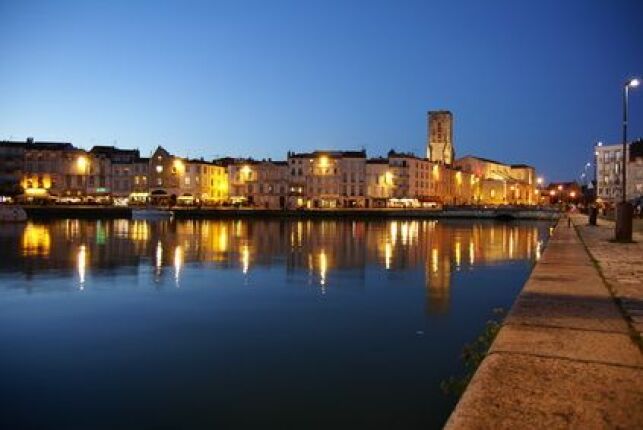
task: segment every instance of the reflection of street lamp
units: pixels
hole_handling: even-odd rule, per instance
[[[627,201],[626,194],[627,188],[626,183],[627,177],[626,173],[627,167],[627,134],[628,112],[628,103],[629,89],[637,87],[640,83],[639,79],[633,78],[625,83],[623,89],[623,126],[622,149],[622,198],[620,203],[617,207],[617,212],[615,234],[616,241],[623,242],[631,242],[632,238],[632,207]]]

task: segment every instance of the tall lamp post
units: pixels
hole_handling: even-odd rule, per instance
[[[639,79],[633,78],[627,81],[624,85],[623,92],[623,129],[622,152],[622,198],[617,207],[617,212],[615,234],[615,240],[619,242],[632,242],[632,220],[633,212],[632,207],[627,201],[626,193],[627,189],[627,184],[626,182],[627,176],[626,172],[627,168],[627,134],[628,112],[628,103],[629,89],[637,87],[640,83]]]

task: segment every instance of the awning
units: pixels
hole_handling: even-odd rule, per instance
[[[420,197],[418,198],[419,202],[424,203],[429,202],[442,203],[442,198],[438,196],[423,196],[425,197]]]

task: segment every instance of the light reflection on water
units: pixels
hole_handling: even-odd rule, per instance
[[[439,428],[455,402],[441,395],[439,381],[458,372],[460,348],[478,334],[494,308],[510,306],[547,240],[549,224],[538,222],[498,223],[494,222],[415,220],[367,221],[237,219],[205,221],[67,220],[0,225],[0,398],[9,399],[0,406],[0,423],[13,416],[5,428],[35,427],[90,427],[98,421],[113,429],[126,422],[134,427],[255,427],[269,423],[276,427],[308,427],[312,424],[377,428]],[[159,411],[154,418],[136,418],[131,405],[141,403],[145,409]],[[72,413],[59,405],[79,403]],[[26,418],[15,411],[29,411]]]
[[[23,273],[40,274],[40,268],[58,269],[64,276],[70,262],[64,256],[69,249],[75,254],[77,278],[82,287],[87,281],[86,272],[93,267],[109,267],[113,265],[154,265],[154,278],[159,281],[171,266],[176,287],[180,284],[184,264],[213,265],[219,269],[239,270],[246,276],[256,267],[285,266],[285,271],[308,270],[313,281],[321,290],[332,286],[333,272],[344,270],[363,270],[367,264],[376,264],[387,270],[398,271],[425,266],[427,289],[448,290],[451,272],[472,269],[476,266],[539,258],[546,234],[543,224],[470,222],[450,223],[433,220],[415,220],[380,222],[356,221],[254,221],[250,220],[157,222],[120,220],[87,222],[68,220],[50,223],[30,222],[23,226],[2,226],[3,242],[19,248],[17,253],[6,257],[13,260],[20,255],[18,265],[6,265],[4,270],[22,267]],[[11,244],[12,235],[17,241]]]

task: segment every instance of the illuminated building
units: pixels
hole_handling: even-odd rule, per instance
[[[21,184],[28,200],[38,200],[67,195],[82,196],[85,190],[86,165],[78,165],[78,158],[85,156],[84,151],[77,149],[70,143],[48,142],[37,142],[30,138],[26,141],[24,169]]]
[[[145,202],[148,191],[148,174],[149,158],[142,158],[139,151],[135,149],[120,149],[113,146],[94,146],[89,152],[92,157],[92,170],[89,182],[89,192],[99,196],[107,194],[117,198],[129,198],[134,201]]]
[[[357,208],[366,206],[366,151],[316,151],[311,153],[288,153],[289,201],[287,205],[291,208],[305,207],[310,208]]]
[[[225,167],[202,159],[190,159],[178,157],[171,154],[163,148],[159,146],[153,154],[149,162],[149,189],[151,202],[161,204],[176,203],[185,205],[202,204],[219,204],[228,199],[228,181]]]
[[[472,156],[466,156],[455,161],[455,166],[460,168],[464,172],[471,173],[480,178],[479,204],[536,204],[538,199],[535,193],[536,187],[536,173],[533,167],[522,164],[511,165],[480,157]]]
[[[427,115],[427,159],[435,163],[450,165],[453,163],[455,157],[453,139],[453,114],[449,111],[429,111]]]
[[[620,201],[622,197],[622,144],[614,145],[600,145],[595,147],[596,164],[597,198],[606,203],[614,203]],[[632,143],[627,146],[627,195],[626,193],[627,200],[632,200],[643,196],[643,138],[637,141]]]
[[[396,207],[400,208],[421,207],[438,207],[444,204],[465,204],[476,203],[479,181],[475,175],[439,163],[435,163],[410,153],[402,153],[391,150],[388,154],[388,158],[379,158],[367,160],[368,196],[367,207]]]
[[[389,199],[393,197],[395,176],[389,166],[389,162],[388,158],[375,158],[366,160],[367,204],[368,207],[387,207]]]
[[[283,161],[243,159],[238,159],[231,162],[227,165],[230,200],[234,203],[265,209],[284,209],[286,205],[288,182],[287,163]]]

